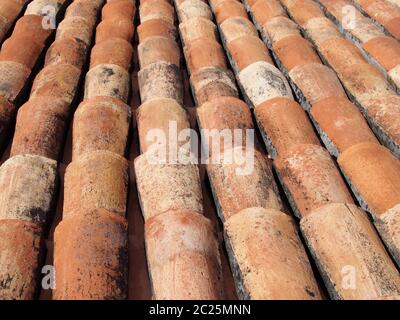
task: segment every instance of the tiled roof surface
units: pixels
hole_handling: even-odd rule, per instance
[[[0,299],[268,299],[399,299],[400,295],[400,31],[400,5],[398,0],[209,0],[107,0],[0,1],[0,205]],[[54,266],[55,286],[49,290],[42,283],[43,266]],[[164,145],[168,161],[156,162]],[[189,144],[207,154],[189,154]]]

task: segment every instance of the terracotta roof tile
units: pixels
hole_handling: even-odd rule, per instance
[[[17,113],[17,109],[15,105],[8,101],[9,100],[1,96],[0,97],[0,148],[4,148],[5,146],[8,142],[8,140],[13,122]]]
[[[315,17],[317,18],[312,18],[304,25],[304,29],[306,30],[309,35],[310,39],[317,45],[321,45],[325,41],[334,38],[341,38],[341,34],[339,32],[329,19],[325,17]]]
[[[176,42],[168,38],[164,37],[156,36],[147,39],[143,42],[139,44],[138,49],[138,57],[141,69],[153,63],[158,62],[165,62],[171,64],[175,64],[178,68],[180,65],[180,50]]]
[[[396,205],[400,202],[400,190],[398,186],[400,183],[400,163],[386,148],[374,143],[363,143],[354,146],[348,149],[338,158],[338,162],[345,174],[356,195],[363,206],[376,216],[382,214]]]
[[[197,18],[202,17],[211,20],[212,18],[212,13],[208,5],[202,1],[198,0],[184,0],[177,8],[177,13],[181,22],[184,22],[197,17]]]
[[[86,46],[80,41],[74,38],[65,37],[67,38],[61,38],[57,40],[51,45],[46,54],[45,65],[46,66],[53,64],[71,64],[81,70],[86,60]]]
[[[80,159],[84,154],[99,150],[106,150],[122,156],[126,154],[131,115],[131,111],[129,106],[125,104],[120,100],[110,97],[101,96],[88,99],[81,103],[74,114],[73,133],[73,160]]]
[[[57,29],[56,39],[63,37],[70,37],[75,38],[83,42],[88,46],[91,42],[92,34],[92,30],[86,19],[79,17],[72,17],[63,20],[59,25]]]
[[[271,43],[277,42],[285,38],[290,35],[300,35],[300,32],[295,23],[286,17],[274,17],[265,24],[263,26],[263,30],[268,36]]]
[[[162,98],[150,100],[141,105],[137,110],[137,120],[139,136],[140,146],[142,152],[146,152],[149,148],[154,147],[154,143],[151,131],[158,129],[167,134],[166,139],[167,144],[170,140],[169,137],[174,138],[175,131],[175,122],[176,124],[176,133],[179,134],[182,130],[189,129],[190,125],[188,121],[188,116],[186,111],[175,99]],[[179,146],[188,143],[187,138],[183,141],[178,141]],[[174,122],[174,128],[169,126]],[[154,116],[156,113],[157,117]]]
[[[163,0],[155,0],[151,1],[147,1],[141,4],[139,8],[140,21],[143,23],[149,20],[154,19],[161,19],[171,24],[174,24],[175,17],[174,12],[174,8],[167,2]]]
[[[183,43],[185,46],[196,40],[200,38],[206,38],[212,40],[217,41],[218,37],[217,29],[214,23],[210,20],[203,17],[196,17],[188,20],[189,21],[182,22],[179,26],[182,38]]]
[[[260,0],[256,0],[251,6],[251,11],[254,16],[255,19],[259,25],[263,25],[268,22],[270,22],[273,18],[278,17],[286,17],[286,13],[282,7],[279,3],[279,1]]]
[[[105,151],[95,151],[82,156],[67,167],[65,175],[63,217],[64,219],[75,214],[78,210],[105,209],[114,213],[124,216],[126,211],[126,203],[128,183],[128,164],[127,160],[120,156],[111,152]]]
[[[202,68],[207,67],[213,67],[226,68],[226,62],[224,52],[220,44],[214,40],[212,40],[205,38],[200,38],[193,41],[188,44],[185,49],[185,53],[187,61],[188,68],[191,73],[198,71]],[[205,52],[201,49],[205,48],[209,49]]]
[[[273,44],[273,49],[287,70],[289,71],[296,67],[302,66],[313,63],[320,63],[320,59],[316,53],[307,40],[306,40],[299,35],[290,35],[278,41]]]
[[[33,223],[41,228],[46,225],[54,208],[54,197],[56,193],[57,169],[57,165],[56,161],[44,157],[33,155],[17,155],[7,160],[0,168],[0,220],[13,219]]]
[[[96,66],[89,71],[86,76],[85,85],[85,99],[89,99],[98,96],[109,96],[117,98],[124,102],[128,102],[129,92],[130,88],[129,83],[130,76],[128,72],[123,68],[117,65],[113,64],[101,64]]]
[[[16,299],[23,300],[32,299],[36,296],[35,288],[38,280],[37,275],[39,264],[39,257],[41,246],[40,244],[41,232],[40,228],[34,224],[24,221],[11,219],[13,220],[0,220],[0,233],[2,240],[0,243],[0,274],[0,282],[7,285],[0,285],[0,298],[5,300]]]
[[[11,156],[22,154],[31,154],[38,155],[52,159],[57,160],[62,152],[64,138],[68,125],[68,121],[70,114],[70,105],[62,99],[54,97],[50,100],[49,97],[40,97],[32,98],[19,109],[16,122],[15,132],[10,153]]]
[[[130,0],[118,0],[120,1],[108,2],[106,3],[102,9],[102,20],[127,20],[132,22],[134,18],[136,9],[135,7]],[[158,2],[156,2],[154,6],[158,6]]]
[[[248,98],[254,106],[256,106],[268,100],[278,97],[285,97],[292,98],[292,94],[291,89],[286,79],[278,69],[269,63],[261,61],[262,62],[256,62],[248,66],[237,75],[238,79]]]
[[[296,67],[289,72],[290,77],[306,100],[306,101],[310,106],[324,99],[332,97],[345,98],[346,94],[342,87],[340,82],[335,73],[329,68],[319,63],[311,63]]]
[[[272,99],[256,106],[255,111],[256,118],[260,129],[262,133],[270,155],[274,158],[281,152],[294,146],[301,144],[313,144],[318,145],[320,144],[307,115],[298,103],[288,98],[282,98],[278,98]]]
[[[379,238],[364,212],[353,205],[348,204],[330,203],[313,211],[301,221],[301,229],[306,238],[312,253],[317,262],[318,267],[323,276],[326,285],[331,297],[335,299],[369,299],[376,296],[398,295],[400,291],[400,278],[396,269],[385,250]],[[343,279],[343,273],[355,275],[354,281],[344,284]]]
[[[31,98],[39,97],[58,98],[62,99],[68,103],[71,104],[75,97],[81,70],[69,64],[58,64],[56,65],[50,65],[46,67],[38,74],[33,83],[31,93]]]
[[[218,244],[216,240],[214,229],[210,221],[198,213],[191,211],[176,210],[178,211],[168,211],[148,220],[145,226],[146,249],[151,280],[155,299],[159,300],[170,299],[223,299],[223,293],[220,280],[222,278],[221,269],[221,263],[218,257]]]
[[[202,192],[200,186],[200,181],[199,172],[197,166],[192,164],[169,163],[165,164],[158,163],[156,159],[153,158],[153,154],[148,151],[135,159],[135,169],[137,180],[137,184],[143,216],[147,220],[164,212],[171,210],[177,210],[194,211],[199,213],[203,213],[202,196]]]
[[[211,67],[207,67],[199,70],[191,75],[190,80],[194,90],[195,94],[195,98],[199,106],[208,101],[211,101],[217,98],[222,97],[238,97],[238,93],[235,82],[234,77],[231,71],[219,68]]]
[[[117,65],[128,71],[130,70],[131,63],[133,54],[133,49],[131,44],[127,41],[123,39],[117,38],[111,38],[113,39],[103,41],[99,43],[94,46],[91,52],[90,63],[90,69],[91,69],[98,65],[105,64],[112,64]]]
[[[240,211],[247,208],[254,207],[260,207],[270,209],[282,210],[282,205],[274,179],[272,172],[270,163],[264,155],[255,150],[251,150],[240,147],[230,149],[225,149],[219,158],[211,158],[207,168],[208,174],[210,181],[219,216],[222,221],[226,221]],[[250,164],[249,160],[251,157],[252,167],[244,174],[240,174],[240,169],[245,169],[242,163]]]
[[[286,0],[282,1],[285,6],[289,8],[291,15],[295,16],[296,22],[302,26],[303,26],[311,19],[319,17],[320,18],[324,17],[324,16],[319,7],[318,4],[311,0]]]
[[[113,38],[120,38],[129,41],[132,39],[134,32],[134,28],[133,24],[129,21],[125,20],[105,20],[100,22],[96,29],[96,43]]]
[[[229,18],[236,17],[240,17],[247,18],[247,12],[244,6],[241,2],[234,0],[227,0],[220,3],[215,7],[214,11],[216,18],[217,23],[220,24]]]
[[[285,191],[295,210],[295,214],[299,217],[304,217],[310,214],[313,210],[330,203],[353,203],[352,197],[334,162],[327,151],[322,147],[314,145],[298,145],[281,153],[276,159],[275,164],[281,181],[284,186]]]
[[[239,292],[239,298],[244,299],[288,300],[292,299],[303,300],[322,299],[306,254],[293,222],[289,216],[273,209],[255,208],[249,208],[241,211],[226,221],[225,229],[228,252],[234,262],[231,262],[238,288],[241,288]]]
[[[161,36],[170,38],[171,40],[175,40],[177,36],[177,32],[175,26],[161,19],[150,19],[140,24],[137,28],[139,43],[140,43],[149,38],[153,36]],[[118,27],[116,30],[119,31]]]
[[[222,31],[223,36],[227,44],[228,43],[236,39],[246,35],[249,36],[258,36],[257,32],[254,26],[248,19],[241,17],[234,17],[228,19],[221,23],[220,28]]]
[[[19,97],[26,85],[26,83],[31,73],[31,70],[21,63],[8,61],[0,61],[0,83],[2,84],[0,87],[0,95],[11,101],[15,101]]]
[[[380,37],[376,37],[365,43],[364,42],[363,48],[376,59],[377,59],[382,66],[387,70],[389,70],[395,67],[400,64],[400,43],[396,40],[390,37],[382,36]]]
[[[357,108],[345,97],[334,97],[334,96],[319,101],[312,106],[311,110],[311,114],[319,129],[326,146],[330,152],[337,156],[345,151],[349,148],[360,143],[368,142],[371,143],[378,143],[378,141],[372,132],[364,118]]]
[[[226,144],[231,147],[235,144],[246,146],[246,130],[253,129],[252,115],[247,105],[239,99],[234,97],[219,97],[204,103],[199,107],[197,109],[198,122],[200,129],[207,130],[203,132],[202,142],[203,146],[207,146],[210,150],[210,154],[218,153],[225,149]],[[224,131],[227,135],[222,144],[220,135],[224,135]],[[237,137],[238,133],[234,130],[242,130],[241,136]],[[213,133],[218,133],[214,138]],[[218,150],[214,149],[219,146]]]
[[[183,101],[183,90],[180,71],[176,65],[170,64],[163,62],[156,62],[151,64],[139,71],[138,75],[140,96],[142,103],[152,99],[163,98],[171,98],[176,100],[181,104]]]
[[[57,285],[52,297],[57,300],[90,300],[127,299],[127,288],[124,284],[128,281],[127,223],[124,219],[103,209],[92,209],[88,211],[78,211],[72,216],[62,220],[55,232],[55,246],[54,265],[57,271],[56,278]]]

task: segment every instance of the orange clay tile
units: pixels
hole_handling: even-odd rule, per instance
[[[20,154],[33,154],[38,155],[52,159],[57,160],[60,155],[68,126],[68,121],[70,113],[70,105],[64,100],[56,98],[49,99],[48,97],[37,97],[31,99],[20,108],[18,112],[14,136],[10,154],[12,156]]]
[[[320,59],[317,54],[311,46],[308,41],[303,38],[299,35],[290,35],[280,40],[273,45],[273,49],[276,54],[279,58],[286,70],[290,71],[295,67],[296,67],[313,63],[321,63]]]
[[[104,300],[127,299],[128,270],[127,225],[125,219],[103,209],[95,209],[90,211],[79,211],[73,216],[63,220],[58,225],[55,232],[54,265],[56,269],[56,288],[53,293],[53,298],[57,300]]]
[[[53,65],[50,65],[46,67],[38,74],[33,83],[31,93],[31,98],[37,97],[60,98],[70,104],[74,100],[80,76],[81,70],[69,64],[57,64]]]
[[[125,20],[104,20],[97,26],[96,31],[96,38],[95,40],[97,44],[105,40],[108,40],[112,38],[119,38],[123,39],[127,41],[131,41],[134,33],[134,26],[132,22]]]
[[[204,103],[197,109],[197,114],[199,122],[199,127],[204,130],[202,140],[203,145],[208,147],[211,154],[222,152],[226,147],[230,148],[235,145],[242,146],[246,146],[247,144],[246,130],[254,130],[251,112],[246,104],[238,98],[230,97],[220,97]],[[216,136],[212,135],[217,132]],[[250,142],[254,144],[254,140]]]
[[[61,38],[55,41],[50,47],[47,51],[45,61],[45,66],[53,64],[71,64],[81,70],[86,60],[86,49],[84,44],[80,41],[74,38],[66,38]]]
[[[397,39],[399,40],[400,38],[400,17],[397,17],[392,19],[385,24],[385,28]]]
[[[225,237],[238,292],[240,299],[286,300],[317,300],[322,299],[307,256],[292,219],[287,215],[279,211],[270,208],[266,209],[260,207],[244,209],[226,221],[225,226]]]
[[[32,40],[30,36],[13,36],[6,40],[3,44],[1,48],[0,55],[0,61],[12,61],[24,64],[27,68],[32,69],[35,65],[43,49],[43,45],[37,43]]]
[[[36,291],[38,279],[40,252],[40,228],[33,224],[25,221],[17,220],[0,220],[0,236],[2,240],[0,243],[0,299],[5,300],[30,300],[37,297],[37,291]]]
[[[324,41],[335,38],[340,38],[342,37],[340,33],[333,23],[329,19],[325,17],[319,17],[308,20],[304,27],[307,32],[310,38],[317,46],[321,46],[324,42]]]
[[[289,75],[292,80],[300,90],[302,94],[311,105],[329,97],[345,98],[346,94],[338,78],[333,70],[320,63],[312,63],[304,65],[295,68],[290,71]]]
[[[346,39],[342,38],[331,38],[322,43],[320,47],[321,52],[330,64],[335,68],[336,66],[347,67],[361,63],[365,61],[360,51],[353,43]]]
[[[176,139],[185,133],[183,130],[189,129],[190,125],[188,121],[188,116],[186,111],[176,100],[165,98],[151,100],[141,105],[137,110],[137,122],[141,152],[145,152],[150,148],[154,148],[157,141],[154,141],[158,132],[165,134],[166,141],[163,141],[168,144],[171,139]],[[188,143],[188,137],[186,137],[178,142],[179,147],[180,146]],[[157,142],[161,144],[162,140]],[[168,153],[169,149],[165,151]]]
[[[173,25],[175,20],[174,8],[167,2],[163,0],[154,0],[152,1],[147,1],[141,4],[139,9],[140,21],[142,23],[149,20],[154,19],[161,19]]]
[[[141,101],[143,103],[152,99],[163,98],[171,98],[182,104],[183,102],[183,91],[182,76],[179,69],[176,65],[163,62],[156,62],[140,70],[138,74],[138,78]]]
[[[341,74],[344,84],[351,95],[355,96],[360,103],[363,104],[372,99],[377,99],[394,94],[392,88],[386,80],[381,72],[375,67],[365,62],[365,63],[347,68],[343,68],[342,70],[337,69]]]
[[[213,16],[209,6],[204,2],[199,0],[186,0],[180,4],[177,8],[177,12],[181,22],[184,22],[189,20],[189,19],[201,17],[211,20],[212,20]]]
[[[337,156],[349,148],[357,144],[365,142],[374,143],[378,143],[378,141],[368,125],[365,119],[359,111],[356,106],[351,103],[346,97],[331,97],[318,101],[320,102],[314,104],[311,109],[311,114],[323,134],[337,151],[335,154]]]
[[[325,204],[332,203],[353,203],[352,197],[341,175],[334,162],[327,151],[320,146],[303,144],[295,146],[282,152],[277,158],[275,162],[275,166],[295,213],[299,217],[305,217],[313,210]]]
[[[88,46],[90,45],[92,37],[92,29],[88,23],[86,19],[79,17],[70,17],[72,18],[67,18],[62,21],[57,28],[56,39],[68,37],[76,38],[84,43]]]
[[[284,5],[286,2],[286,5],[289,10],[291,15],[294,19],[299,25],[304,26],[310,19],[317,18],[321,18],[325,16],[319,7],[318,4],[311,0],[297,0],[293,1],[289,0],[290,1],[283,1]]]
[[[223,49],[219,43],[214,40],[212,40],[205,38],[201,38],[191,42],[191,43],[186,46],[185,51],[186,58],[190,72],[193,73],[205,67],[213,67],[226,68],[226,64],[225,55]],[[208,50],[204,50],[205,47]]]
[[[176,28],[171,24],[161,19],[150,19],[140,24],[137,28],[139,43],[141,43],[147,39],[153,36],[161,36],[169,38],[172,40],[176,40],[177,35]]]
[[[185,46],[195,40],[201,38],[205,38],[217,41],[218,37],[217,36],[217,29],[215,25],[212,21],[202,17],[196,17],[189,20],[180,24],[179,27],[182,38],[183,43]]]
[[[103,41],[99,43],[94,46],[91,52],[90,65],[90,69],[98,65],[103,64],[114,64],[119,66],[129,71],[131,64],[132,59],[133,51],[132,45],[126,40],[117,38],[112,39]]]
[[[277,153],[278,154],[290,148],[299,144],[313,144],[318,145],[320,144],[307,115],[297,102],[291,99],[278,97],[265,102],[256,106],[255,111],[256,118],[270,154],[274,159]]]
[[[42,22],[43,18],[42,16],[30,15],[25,15],[18,20],[14,28],[13,37],[21,36],[25,36],[29,37],[40,45],[44,44],[50,35],[52,31],[51,29],[47,29],[43,28]]]
[[[94,151],[80,157],[78,160],[74,161],[67,167],[65,176],[63,217],[66,218],[75,214],[75,212],[81,209],[105,209],[114,213],[124,216],[126,211],[126,201],[128,185],[128,164],[127,160],[120,156],[111,152],[105,151]]]
[[[225,149],[219,157],[211,157],[210,162],[207,166],[207,171],[217,207],[219,217],[225,222],[240,211],[250,207],[258,207],[282,210],[282,206],[278,191],[271,168],[271,164],[267,157],[252,148],[235,147],[230,149]]]
[[[97,21],[97,13],[98,13],[101,6],[101,4],[95,1],[75,0],[70,4],[66,10],[65,16],[70,17],[81,17],[87,19],[87,20],[92,27],[94,27]],[[121,1],[123,0],[118,0]]]
[[[244,36],[231,41],[228,45],[228,49],[239,71],[243,69],[254,62],[263,61],[273,64],[272,60],[264,43],[257,37],[253,36]]]
[[[153,298],[157,300],[193,299],[198,300],[209,299],[214,300],[223,298],[222,283],[222,273],[216,233],[211,222],[203,216],[195,212],[178,210],[176,211],[168,211],[150,219],[145,225],[145,234],[146,250],[150,276],[153,290]]]
[[[16,115],[17,111],[17,109],[14,104],[10,103],[7,99],[1,96],[0,97],[0,148],[5,147],[5,145],[9,142],[8,139],[11,127]]]
[[[239,17],[248,18],[247,12],[243,4],[242,3],[235,0],[228,0],[220,3],[214,8],[214,15],[215,13],[217,23],[220,24],[224,21],[229,18],[235,17]]]
[[[364,103],[366,109],[367,117],[375,126],[379,125],[381,133],[377,133],[380,138],[398,146],[400,146],[400,97],[394,94],[382,97],[368,100]]]
[[[79,159],[83,154],[98,150],[106,150],[124,156],[126,152],[131,114],[130,107],[119,100],[115,98],[107,97],[96,97],[86,100],[79,105],[74,115],[73,132],[73,160]]]
[[[338,158],[338,162],[343,171],[357,195],[363,202],[367,206],[369,211],[377,217],[396,205],[400,202],[400,165],[399,160],[392,155],[389,150],[375,143],[362,143],[354,146],[348,149]]]
[[[279,1],[259,0],[252,5],[251,6],[251,11],[254,17],[256,22],[260,25],[263,25],[271,20],[272,18],[281,16],[282,17],[286,17],[286,13],[282,7],[279,3]],[[250,5],[249,1],[248,2]]]
[[[228,0],[210,0],[208,1],[211,8],[215,8],[221,3],[226,1]],[[177,0],[182,2],[186,0]],[[239,2],[239,0],[234,0],[237,1]],[[207,1],[203,1],[206,2],[207,4]]]
[[[17,1],[11,1],[2,1],[0,5],[0,14],[8,21],[12,22],[19,14],[24,4]]]
[[[316,261],[330,295],[334,299],[369,299],[377,296],[398,295],[400,291],[400,280],[399,273],[393,264],[376,232],[365,213],[359,209],[355,205],[339,203],[331,203],[314,210],[306,217],[301,220],[301,228],[312,254]]]
[[[170,64],[174,64],[179,67],[180,65],[180,49],[175,41],[165,37],[159,36],[154,36],[150,38],[139,44],[138,49],[138,57],[141,69],[155,62],[160,62],[162,61]]]
[[[112,20],[114,19],[119,20],[123,20],[124,19],[132,22],[133,24],[133,20],[135,15],[135,5],[129,0],[120,0],[109,3],[111,2],[106,3],[102,9],[102,20]]]
[[[27,81],[30,75],[31,70],[24,65],[20,63],[9,61],[0,61],[0,95],[7,99],[11,101],[15,101],[17,97],[19,97],[25,87]]]
[[[254,107],[264,102],[277,97],[285,97],[292,98],[292,91],[284,75],[274,66],[264,61],[260,61],[252,64],[247,67],[240,72],[237,77],[243,88],[245,93]]]
[[[234,17],[226,20],[220,25],[221,31],[224,38],[227,44],[232,41],[236,39],[246,35],[251,36],[258,36],[257,29],[256,31],[255,27],[252,22],[246,18],[240,17]]]
[[[117,65],[113,64],[102,64],[96,66],[89,71],[86,76],[85,83],[85,99],[89,99],[98,96],[105,96],[117,98],[126,103],[128,100],[130,88],[130,75],[127,70]]]
[[[297,26],[293,21],[286,17],[274,17],[264,24],[263,27],[264,32],[267,34],[272,44],[286,38],[291,35],[300,35],[300,32]]]
[[[57,162],[47,158],[34,155],[18,155],[8,159],[1,167],[0,172],[0,220],[9,219],[21,220],[33,223],[42,227],[48,222],[54,208],[54,198],[56,194],[56,183],[58,178],[57,171]]]
[[[363,44],[363,48],[383,66],[386,70],[390,70],[400,64],[400,42],[390,37],[383,36],[377,37]]]
[[[238,93],[235,82],[234,77],[231,71],[224,69],[211,67],[207,67],[199,70],[191,75],[190,80],[195,92],[195,97],[197,101],[197,105],[200,106],[204,103],[220,97],[238,97]]]
[[[154,153],[149,150],[136,158],[134,163],[138,189],[142,212],[145,220],[147,220],[169,210],[187,210],[203,213],[202,196],[202,192],[200,186],[200,178],[198,168],[195,164],[179,163],[179,158],[174,161],[173,154],[164,163],[159,160]],[[179,157],[179,154],[174,156]]]
[[[380,235],[391,253],[397,264],[400,265],[400,206],[398,203],[396,206],[390,209],[379,217],[375,222],[375,224],[378,230]]]

